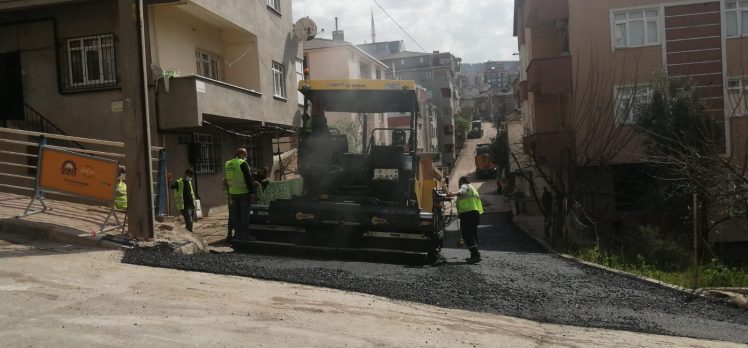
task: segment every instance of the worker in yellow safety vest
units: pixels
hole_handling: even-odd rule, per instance
[[[176,180],[170,187],[175,190],[174,192],[174,200],[177,210],[179,210],[183,217],[185,222],[185,227],[188,231],[193,232],[193,218],[195,206],[195,195],[192,183],[193,171],[189,168],[184,171],[184,177]]]
[[[470,257],[466,259],[466,262],[473,264],[481,261],[481,255],[479,251],[477,242],[478,238],[477,232],[481,214],[483,214],[483,208],[479,193],[470,183],[469,178],[465,176],[459,179],[460,190],[456,192],[450,192],[448,196],[458,198],[456,203],[460,222],[460,228],[463,239],[470,252]]]
[[[120,210],[127,210],[127,187],[125,179],[126,167],[120,164],[119,169],[119,172],[115,194],[114,201],[114,205],[115,209]]]
[[[237,237],[242,240],[252,240],[249,229],[249,224],[251,201],[251,196],[254,192],[254,188],[252,176],[248,162],[246,161],[247,155],[246,149],[242,148],[238,148],[234,159],[227,161],[224,166],[224,186],[228,191],[230,197],[228,231],[226,240],[230,242],[232,238]]]
[[[312,121],[311,116],[305,113],[302,116],[302,127],[301,132],[302,136],[307,136],[311,134],[312,132]]]

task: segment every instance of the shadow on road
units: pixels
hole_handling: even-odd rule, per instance
[[[547,253],[540,245],[517,228],[513,223],[511,217],[511,213],[486,213],[481,216],[481,222],[478,229],[478,245],[480,250],[485,251],[496,251],[526,253]],[[454,217],[452,223],[447,227],[444,237],[444,248],[465,248],[461,243],[461,234],[459,230],[459,224],[457,217]]]

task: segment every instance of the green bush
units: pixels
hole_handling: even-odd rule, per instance
[[[641,257],[649,264],[653,264],[662,269],[667,270],[679,270],[688,265],[690,253],[682,247],[674,240],[663,235],[659,227],[645,226],[640,226],[638,231],[637,242],[633,248],[638,258]]]
[[[631,262],[626,262],[624,257],[601,250],[594,246],[577,248],[571,251],[574,256],[585,261],[594,262],[605,266],[687,288],[716,287],[748,287],[748,274],[746,270],[734,267],[729,267],[714,259],[707,263],[699,266],[696,270],[692,268],[681,270],[665,270],[647,261],[646,257],[640,254],[636,256],[635,261]]]

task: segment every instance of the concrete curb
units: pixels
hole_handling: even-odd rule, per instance
[[[518,221],[518,217],[513,217],[512,219],[516,227],[539,244],[550,253],[558,256],[564,259],[582,264],[586,266],[603,270],[624,276],[630,278],[647,282],[656,285],[665,287],[694,296],[712,300],[716,300],[734,305],[740,307],[748,309],[748,305],[726,299],[724,297],[712,296],[700,289],[690,289],[675,285],[663,282],[659,280],[642,276],[617,269],[612,268],[599,264],[580,259],[571,255],[566,254],[559,252],[544,240],[527,231],[530,229],[523,221]]]
[[[48,223],[31,221],[15,218],[8,218],[4,219],[0,219],[0,232],[3,233],[28,237],[39,240],[45,240],[63,243],[83,246],[116,250],[121,249],[124,245],[108,241],[95,238],[81,237],[82,231],[71,228]]]

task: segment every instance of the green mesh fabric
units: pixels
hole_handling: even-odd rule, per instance
[[[296,179],[292,179],[283,181],[277,181],[271,182],[263,189],[258,190],[256,197],[257,204],[269,204],[271,201],[279,199],[288,199],[302,194],[303,186],[303,180],[300,178]]]

